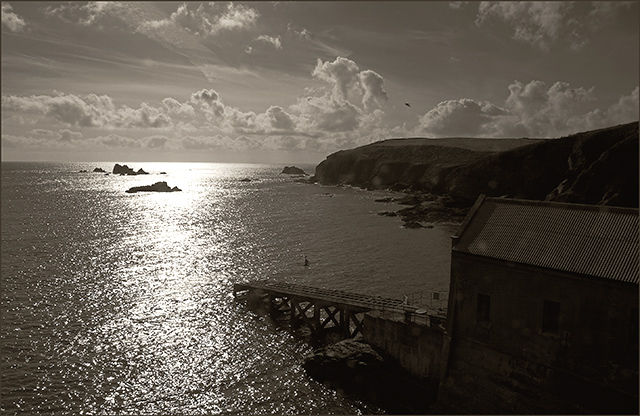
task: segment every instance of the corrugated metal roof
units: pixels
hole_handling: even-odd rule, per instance
[[[639,233],[638,210],[634,209],[522,200],[481,197],[458,232],[453,250],[509,261],[639,284]]]

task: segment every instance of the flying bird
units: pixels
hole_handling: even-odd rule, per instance
[[[404,104],[408,107],[410,107],[412,106],[408,103],[406,103]]]

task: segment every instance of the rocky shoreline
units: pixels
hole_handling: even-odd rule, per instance
[[[469,211],[470,207],[462,206],[449,196],[440,196],[427,193],[411,193],[401,197],[389,197],[376,200],[376,202],[385,203],[393,203],[403,205],[408,205],[408,207],[395,211],[382,211],[377,214],[381,216],[400,217],[403,222],[403,228],[434,228],[433,224],[446,223],[461,223]]]

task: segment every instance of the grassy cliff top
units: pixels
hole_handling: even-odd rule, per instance
[[[467,138],[462,137],[458,138],[397,138],[380,141],[363,147],[371,146],[382,147],[424,146],[429,146],[452,147],[484,152],[500,152],[553,139],[521,138]]]

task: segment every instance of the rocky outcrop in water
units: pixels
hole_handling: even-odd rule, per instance
[[[149,173],[145,171],[141,168],[137,171],[129,167],[125,164],[126,165],[121,165],[116,163],[114,166],[112,174],[127,175],[142,175],[147,174]]]
[[[93,172],[96,173],[108,173],[105,170],[99,167],[95,167],[97,168],[94,168]]]
[[[283,169],[282,174],[297,175],[307,175],[307,173],[303,170],[295,166],[285,166]]]
[[[167,182],[158,182],[152,185],[135,187],[130,188],[126,191],[127,193],[146,192],[178,192],[182,190],[176,186],[172,188],[168,186]]]

